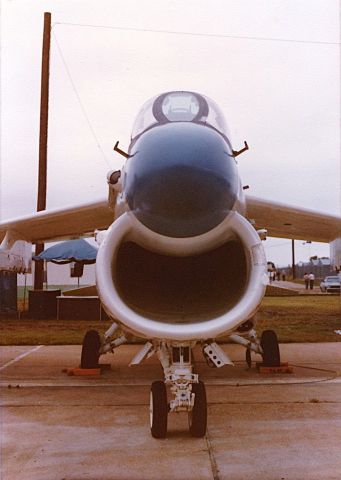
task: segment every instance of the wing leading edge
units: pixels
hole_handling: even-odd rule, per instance
[[[15,232],[16,237],[33,243],[41,241],[57,240],[61,239],[74,238],[93,233],[95,229],[107,229],[114,220],[114,212],[109,208],[107,197],[94,202],[67,207],[43,211],[6,221],[0,222],[0,241],[4,238],[7,231]]]
[[[247,217],[255,221],[255,228],[266,228],[268,232],[268,236],[284,238],[291,238],[328,243],[341,236],[341,217],[318,212],[258,198],[253,196],[246,196]]]
[[[4,237],[7,231],[14,231],[18,237],[29,242],[49,241],[70,238],[74,238],[93,233],[95,229],[107,229],[114,220],[114,212],[108,207],[108,200],[104,198],[94,202],[67,207],[43,211],[6,221],[0,222],[0,242]],[[328,243],[341,236],[341,217],[309,210],[251,196],[246,196],[247,217],[255,221],[255,228],[266,228],[269,236],[285,238],[293,238]]]

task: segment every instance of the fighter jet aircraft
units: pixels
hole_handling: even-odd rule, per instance
[[[96,265],[97,288],[103,307],[114,322],[102,338],[93,330],[87,332],[83,342],[81,364],[84,368],[97,366],[100,355],[114,350],[132,335],[144,338],[146,343],[130,363],[135,365],[155,353],[158,357],[164,370],[164,381],[152,382],[150,399],[150,423],[152,436],[163,439],[167,433],[167,419],[170,412],[188,411],[190,433],[198,438],[206,434],[207,408],[205,387],[193,368],[192,349],[197,344],[201,345],[203,355],[210,365],[218,368],[232,363],[217,342],[222,335],[245,347],[248,362],[252,351],[259,353],[266,365],[279,365],[280,357],[277,337],[274,331],[264,331],[259,338],[256,332],[256,313],[264,295],[267,283],[266,262],[262,241],[266,235],[331,243],[334,266],[341,268],[341,218],[243,195],[243,187],[237,171],[236,156],[248,148],[247,143],[240,152],[233,149],[222,111],[214,101],[201,94],[188,91],[173,91],[158,95],[145,103],[135,121],[129,148],[126,153],[116,144],[114,149],[125,157],[123,169],[108,173],[109,197],[89,204],[46,211],[0,223],[0,234],[4,237],[1,249],[1,268],[24,272],[28,270],[31,257],[30,243],[96,234],[99,250]],[[115,333],[119,326],[124,336],[116,338]]]

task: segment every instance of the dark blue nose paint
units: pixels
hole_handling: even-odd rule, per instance
[[[238,175],[230,147],[222,135],[210,127],[191,123],[179,122],[155,127],[143,134],[132,146],[126,167],[127,173],[124,188],[129,206],[139,220],[150,229],[162,235],[179,238],[196,236],[209,231],[223,221],[233,207],[237,198],[238,186]]]

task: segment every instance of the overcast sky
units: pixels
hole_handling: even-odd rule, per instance
[[[122,166],[122,157],[111,151],[117,139],[124,150],[128,148],[132,124],[139,109],[146,99],[167,90],[194,90],[205,94],[217,101],[225,113],[235,150],[241,148],[246,139],[251,150],[239,157],[239,168],[243,183],[250,185],[249,194],[335,214],[340,214],[340,21],[339,2],[335,0],[103,0],[99,1],[87,0],[1,0],[1,219],[33,212],[36,207],[39,124],[41,46],[44,10],[52,13],[48,174],[48,208],[96,199],[106,193],[106,171]],[[281,264],[290,263],[290,240],[268,239],[264,244],[269,259]],[[329,248],[320,244],[304,245],[297,240],[297,258],[304,261],[312,254],[329,255]],[[168,31],[159,34],[148,30]]]

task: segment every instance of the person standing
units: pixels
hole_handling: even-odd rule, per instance
[[[308,290],[309,284],[309,274],[306,272],[305,272],[303,277],[305,285],[305,289]]]
[[[310,271],[309,278],[309,285],[311,290],[313,289],[314,285],[315,275],[311,272]]]

